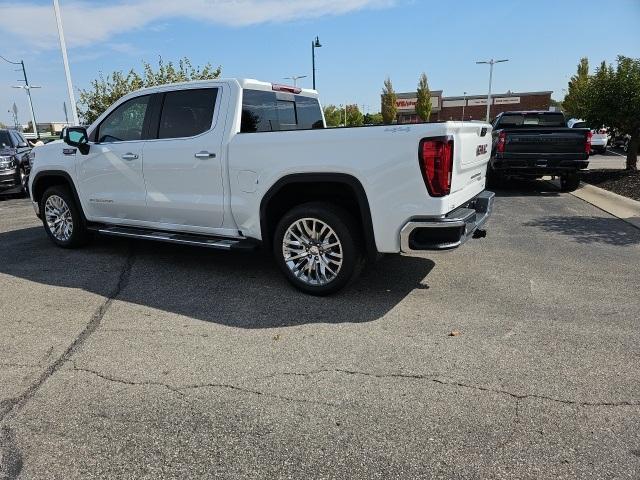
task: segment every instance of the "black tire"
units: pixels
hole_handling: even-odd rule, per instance
[[[44,193],[40,201],[40,209],[45,230],[52,241],[60,247],[69,249],[81,247],[88,242],[90,235],[81,212],[75,200],[68,187],[61,185],[55,185],[47,189]],[[72,229],[68,238],[61,238],[53,232],[50,227],[46,210],[47,201],[54,196],[60,198],[64,203],[68,209],[70,215],[68,217],[72,224]]]
[[[21,188],[21,192],[20,192],[23,197],[25,197],[29,195],[28,183],[29,177],[27,173],[26,172],[24,167],[20,167],[20,171],[19,169],[20,174]]]
[[[276,262],[289,282],[298,289],[305,293],[318,296],[325,296],[341,290],[357,277],[361,270],[364,262],[364,258],[360,230],[352,216],[345,210],[338,206],[323,202],[309,202],[295,207],[285,214],[280,220],[275,230],[273,241],[273,252]],[[312,284],[313,278],[307,281],[294,273],[293,268],[311,263],[314,258],[318,259],[313,271],[309,270],[309,276],[313,277],[314,272],[317,283],[323,281],[319,272],[321,266],[325,269],[330,266],[336,268],[333,264],[323,263],[318,257],[327,258],[322,252],[315,257],[310,253],[309,245],[296,247],[300,249],[302,258],[298,264],[285,256],[285,234],[299,221],[305,219],[316,219],[331,228],[340,245],[342,258],[340,267],[336,269],[336,275],[329,282],[322,284]],[[329,251],[326,255],[336,255]],[[304,255],[310,255],[305,260]],[[322,225],[318,224],[318,230]]]
[[[560,188],[562,192],[571,192],[575,191],[578,187],[580,183],[580,178],[577,172],[565,174],[560,176]]]
[[[495,170],[489,165],[487,168],[486,181],[486,187],[496,189],[504,188],[504,176],[500,173]]]

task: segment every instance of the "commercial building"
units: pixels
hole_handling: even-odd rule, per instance
[[[430,121],[465,120],[482,120],[486,119],[487,95],[471,95],[447,97],[442,96],[443,90],[431,91],[431,97],[432,109]],[[491,118],[504,111],[521,110],[549,110],[551,102],[552,91],[524,92],[509,92],[492,94],[491,103]],[[415,123],[420,121],[416,113],[417,95],[415,91],[406,93],[397,93],[397,123]]]

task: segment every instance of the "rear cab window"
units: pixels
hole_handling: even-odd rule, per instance
[[[318,99],[296,94],[258,90],[244,89],[243,94],[241,125],[240,133],[248,133],[278,131],[303,130],[324,128],[323,116]]]
[[[532,112],[530,113],[525,112],[521,113],[507,113],[502,115],[498,121],[498,127],[514,128],[523,127],[521,128],[534,127],[566,127],[566,121],[564,115],[560,113],[546,112]]]

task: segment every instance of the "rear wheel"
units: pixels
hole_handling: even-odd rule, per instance
[[[578,187],[580,182],[580,178],[577,172],[574,172],[566,174],[560,176],[561,191],[566,192],[570,192],[575,191]]]
[[[298,289],[309,294],[321,296],[334,293],[343,288],[352,280],[356,278],[361,268],[363,260],[359,231],[355,222],[349,213],[340,207],[325,202],[310,202],[294,208],[284,215],[276,228],[273,246],[273,253],[280,268],[289,281]]]
[[[44,227],[49,237],[55,244],[63,248],[76,248],[85,244],[89,238],[89,233],[82,218],[79,208],[76,204],[68,188],[60,185],[56,185],[47,189],[43,195],[40,205]]]

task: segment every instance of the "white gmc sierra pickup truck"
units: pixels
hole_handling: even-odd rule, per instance
[[[89,127],[66,127],[62,140],[35,148],[31,155],[30,197],[51,241],[63,248],[83,246],[92,232],[222,249],[252,249],[260,245],[271,250],[289,282],[305,292],[322,296],[337,291],[355,277],[364,260],[378,254],[448,249],[461,245],[467,238],[485,236],[482,226],[490,215],[494,194],[484,190],[487,164],[491,154],[491,125],[483,123],[455,122],[327,129],[316,91],[256,81],[231,79],[172,84],[140,90],[122,97]]]

